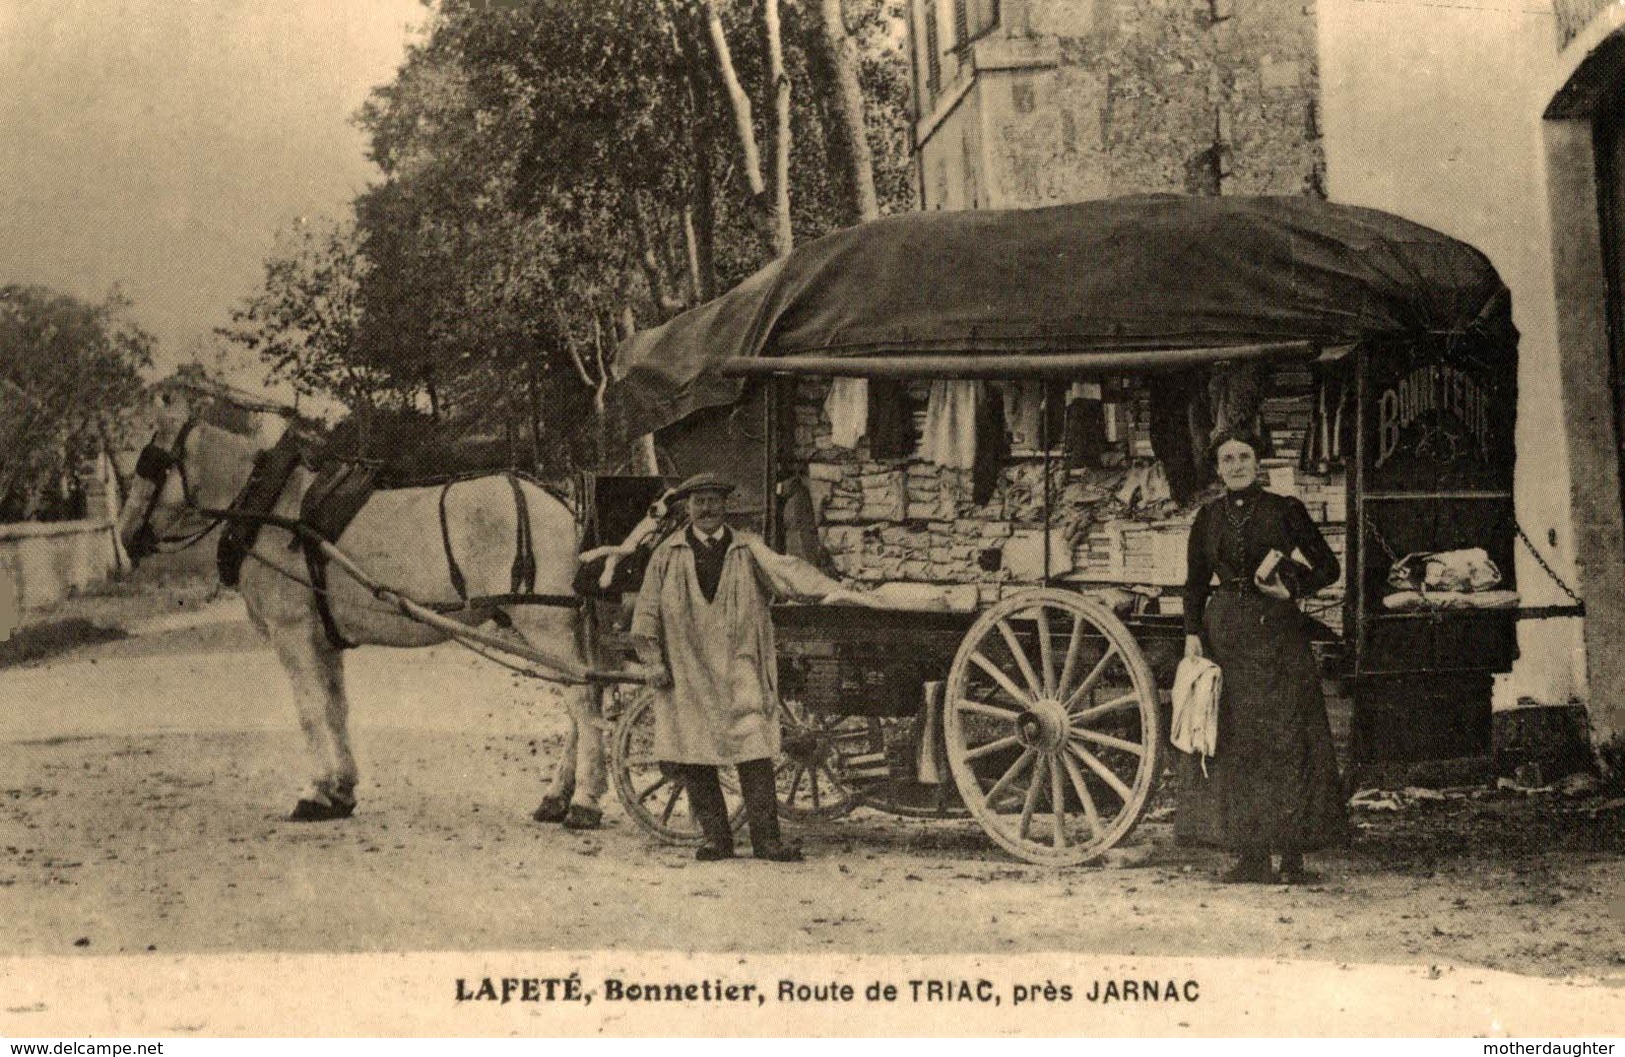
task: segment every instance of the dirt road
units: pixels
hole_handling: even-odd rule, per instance
[[[1296,889],[1216,884],[1219,855],[1173,847],[1166,822],[1143,825],[1123,866],[1049,870],[1009,860],[970,822],[920,822],[867,812],[801,832],[812,856],[806,865],[692,862],[688,852],[651,843],[607,795],[605,829],[583,836],[529,821],[565,726],[547,691],[451,647],[411,652],[359,649],[348,660],[355,738],[363,772],[358,815],[342,823],[294,824],[284,820],[298,786],[299,737],[281,674],[230,597],[131,623],[132,636],[0,672],[0,956],[608,949],[880,954],[1069,952],[1144,957],[1228,957],[1478,967],[1596,987],[1616,999],[1625,980],[1625,816],[1619,801],[1493,794],[1417,804],[1397,813],[1359,813],[1356,845],[1319,860],[1326,884]]]

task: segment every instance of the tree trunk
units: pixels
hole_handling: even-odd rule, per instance
[[[847,168],[851,201],[850,219],[854,222],[873,220],[879,216],[878,200],[874,182],[872,153],[866,131],[864,101],[858,75],[857,47],[846,31],[841,0],[819,0],[820,39],[830,82],[823,93],[835,126],[831,136],[841,144],[842,160]]]
[[[680,285],[669,278],[669,272],[664,253],[660,252],[663,235],[657,228],[652,235],[641,200],[634,194],[632,204],[635,229],[639,245],[638,259],[650,289],[650,297],[662,313],[674,313],[688,306],[684,298],[672,291]]]
[[[794,240],[790,213],[789,170],[791,143],[791,87],[784,65],[779,0],[764,0],[764,25],[767,37],[769,81],[773,91],[775,104],[772,226],[774,256],[786,256],[794,246]]]
[[[704,65],[699,58],[696,36],[704,31],[699,21],[690,16],[693,9],[661,5],[670,25],[673,44],[683,70],[687,105],[687,135],[694,164],[685,207],[685,233],[695,302],[704,302],[716,297],[714,192],[711,169],[715,153],[715,142],[709,118],[709,86]]]
[[[708,40],[733,119],[740,155],[741,168],[749,195],[750,214],[767,253],[778,257],[782,240],[773,201],[763,174],[760,151],[754,130],[752,104],[738,77],[720,15],[719,0],[703,0],[703,10]],[[776,27],[777,0],[767,0]],[[785,80],[784,87],[786,109],[788,105],[788,84]],[[782,58],[779,64],[779,78],[782,79]],[[782,135],[788,137],[787,121]],[[771,36],[770,49],[777,37]],[[788,195],[787,184],[781,193]],[[783,221],[788,224],[787,210]]]
[[[702,299],[702,278],[698,238],[695,225],[693,203],[685,203],[681,213],[682,229],[688,275],[690,297],[695,303]]]
[[[539,374],[539,356],[533,355],[527,358],[528,413],[531,451],[530,450],[529,467],[533,472],[541,469],[541,455],[543,451],[543,431]]]

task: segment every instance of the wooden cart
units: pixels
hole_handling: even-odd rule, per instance
[[[622,351],[610,402],[631,429],[656,429],[716,407],[760,401],[762,496],[787,472],[779,381],[797,376],[1065,381],[1153,372],[1197,372],[1245,361],[1308,363],[1350,395],[1346,413],[1321,425],[1347,459],[1347,586],[1339,635],[1323,627],[1325,665],[1355,696],[1356,754],[1382,746],[1384,712],[1399,696],[1436,704],[1431,722],[1459,735],[1464,713],[1482,717],[1487,745],[1489,675],[1511,667],[1518,616],[1577,615],[1581,610],[1386,609],[1392,563],[1406,553],[1483,546],[1511,580],[1516,532],[1511,489],[1517,350],[1507,291],[1486,259],[1470,247],[1390,215],[1305,199],[1139,198],[1024,212],[906,215],[847,230],[801,248],[715,301],[634,338]],[[1089,861],[1121,841],[1139,822],[1165,757],[1166,693],[1184,641],[1179,617],[1140,613],[1126,621],[1087,592],[1052,578],[1048,531],[1040,581],[973,613],[923,613],[812,606],[777,607],[784,755],[778,767],[782,809],[788,818],[831,818],[861,804],[908,815],[972,816],[995,842],[1020,859],[1055,865]],[[615,730],[614,782],[631,817],[664,840],[698,841],[679,789],[650,756],[652,718],[647,697],[633,697]],[[1044,525],[1050,525],[1051,438],[1044,438]],[[760,522],[771,542],[784,542],[772,502]]]

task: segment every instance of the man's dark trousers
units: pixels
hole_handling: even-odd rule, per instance
[[[780,849],[782,841],[777,809],[776,789],[772,761],[766,758],[739,763],[737,769],[749,826],[753,851],[760,853]],[[732,850],[733,839],[727,806],[721,789],[718,768],[712,764],[675,764],[677,772],[687,791],[691,808],[701,828],[708,846],[720,851]]]

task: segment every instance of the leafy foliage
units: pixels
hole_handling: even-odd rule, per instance
[[[0,521],[79,515],[72,502],[81,469],[102,450],[118,450],[143,403],[143,384],[138,372],[150,365],[154,338],[128,320],[129,302],[116,291],[100,304],[93,305],[40,286],[0,286]]]
[[[752,128],[763,143],[775,133],[761,0],[440,0],[394,81],[374,91],[358,117],[384,178],[355,200],[353,224],[306,230],[268,263],[266,289],[235,315],[230,337],[260,354],[278,376],[356,407],[400,402],[501,423],[531,439],[542,468],[557,471],[610,459],[594,415],[615,346],[631,331],[717,294],[765,263],[764,195],[752,191],[715,40],[707,31],[706,13],[715,8],[739,86],[753,99]],[[790,217],[795,239],[810,238],[857,219],[835,150],[815,5],[785,4],[782,45],[791,101]],[[907,91],[895,0],[848,0],[846,29],[855,42],[882,211],[908,206]]]

